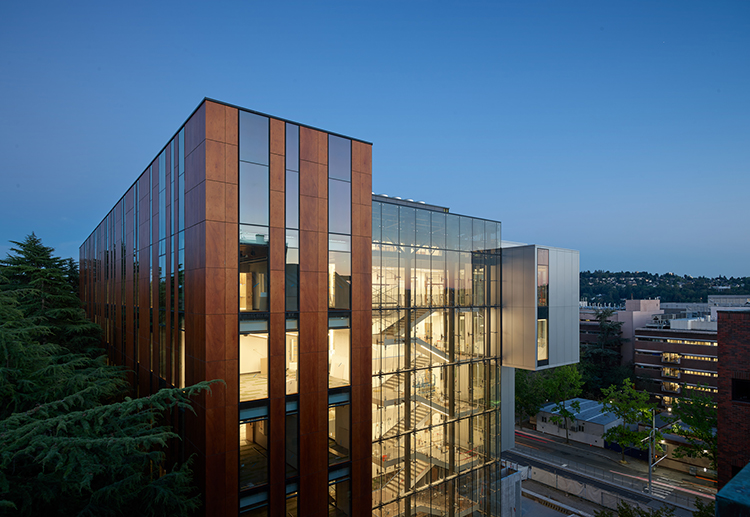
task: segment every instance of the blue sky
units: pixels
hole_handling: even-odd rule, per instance
[[[33,230],[63,256],[76,256],[82,242],[205,96],[373,142],[373,191],[450,207],[452,212],[502,220],[504,239],[579,249],[582,268],[704,275],[750,276],[750,228],[748,210],[750,187],[750,2],[622,1],[380,2],[1,2],[0,14],[0,256],[6,255],[9,240],[19,240]]]

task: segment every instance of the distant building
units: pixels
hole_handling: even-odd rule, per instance
[[[700,389],[709,392],[715,399],[717,391],[717,343],[716,322],[693,320],[661,320],[654,324],[636,330],[634,339],[635,365],[635,376],[645,382],[648,390],[663,408],[670,409],[686,388]]]
[[[719,487],[727,486],[721,493],[731,487],[727,483],[744,468],[742,482],[746,488],[750,479],[750,471],[746,466],[750,460],[750,311],[738,311],[719,311],[718,316],[719,367],[718,422],[718,461]],[[749,492],[745,492],[744,501],[747,506]],[[721,513],[721,515],[738,515],[729,513]]]
[[[609,412],[604,412],[602,403],[591,400],[579,398],[574,398],[565,401],[565,406],[569,408],[571,403],[578,402],[581,410],[576,414],[576,419],[572,423],[568,421],[568,434],[570,440],[603,448],[604,444],[603,435],[611,428],[622,424],[622,419]],[[551,403],[542,407],[540,411],[536,416],[536,425],[538,431],[566,438],[566,429],[563,423],[558,424],[552,421],[552,417],[560,413],[553,410],[555,403]]]
[[[634,362],[634,340],[635,330],[650,323],[654,315],[660,315],[664,313],[660,306],[660,300],[626,300],[624,308],[617,308],[615,312],[609,320],[622,323],[621,332],[623,343],[621,349],[622,361],[623,365]],[[582,345],[596,343],[599,335],[599,323],[596,319],[597,311],[605,310],[609,308],[583,305],[579,312],[580,340]]]

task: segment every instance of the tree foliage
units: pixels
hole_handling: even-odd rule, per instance
[[[546,380],[547,392],[551,399],[556,401],[552,411],[558,414],[551,416],[551,421],[559,425],[564,425],[566,432],[566,443],[569,443],[569,428],[576,420],[576,416],[580,411],[580,404],[577,400],[569,403],[569,400],[577,397],[582,393],[583,380],[580,372],[575,365],[565,365],[550,370]]]
[[[537,414],[548,398],[546,380],[547,374],[545,370],[536,372],[519,369],[515,370],[515,414],[519,424],[530,417]]]
[[[599,329],[596,342],[581,345],[581,360],[580,365],[585,383],[584,390],[588,398],[599,400],[602,395],[602,390],[614,384],[620,384],[632,371],[632,367],[625,367],[621,366],[622,357],[621,348],[624,342],[621,332],[622,322],[614,321],[610,319],[616,312],[612,309],[597,309],[594,314],[599,325]]]
[[[718,412],[716,404],[708,393],[699,389],[685,388],[683,396],[676,398],[672,413],[672,432],[684,438],[687,443],[681,444],[673,450],[673,455],[678,458],[684,457],[697,458],[706,458],[710,461],[711,469],[716,470],[717,466],[718,443],[716,431],[718,423]]]
[[[210,384],[205,382],[186,389],[165,389],[148,398],[132,399],[125,396],[127,385],[122,368],[107,365],[101,350],[91,346],[100,336],[98,327],[90,328],[73,290],[69,263],[56,257],[32,234],[0,264],[0,514],[105,516],[136,515],[185,515],[199,506],[199,497],[192,486],[192,476],[187,462],[167,470],[164,450],[170,440],[179,438],[165,422],[170,411],[191,410],[190,397]]]
[[[625,379],[620,386],[613,385],[603,390],[603,409],[622,419],[623,423],[607,430],[604,434],[604,439],[610,442],[616,442],[621,446],[622,462],[625,462],[625,447],[633,447],[644,449],[648,447],[648,442],[644,440],[649,436],[650,430],[638,430],[637,424],[642,421],[651,421],[651,414],[657,405],[649,402],[650,397],[648,392],[636,390],[634,385],[629,379]],[[657,441],[661,438],[657,432]]]
[[[664,506],[658,509],[648,508],[650,509],[645,509],[638,506],[632,506],[621,500],[618,503],[616,516],[621,517],[674,517],[674,509]],[[608,510],[599,510],[594,513],[595,517],[611,517],[614,515]]]

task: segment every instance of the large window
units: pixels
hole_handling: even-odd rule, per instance
[[[240,401],[248,401],[268,398],[268,331],[267,320],[241,320],[239,341],[240,351],[239,356],[240,378]]]
[[[328,358],[329,356],[329,388],[333,388],[347,386],[351,384],[350,367],[351,333],[350,328],[330,328],[328,333],[329,337]],[[348,321],[344,324],[348,325]]]
[[[268,295],[269,289],[268,274],[269,268],[268,262],[269,256],[268,244],[240,244],[239,271],[239,312],[269,311],[269,304]],[[258,241],[267,242],[266,236],[259,234],[252,239]]]
[[[240,481],[240,490],[252,488],[268,483],[268,461],[269,423],[267,418],[263,418],[240,423],[239,429],[240,439],[240,467],[239,471]]]

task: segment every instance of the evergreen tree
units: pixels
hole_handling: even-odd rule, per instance
[[[43,245],[41,240],[32,233],[23,242],[11,241],[14,246],[5,260],[0,260],[0,266],[7,281],[0,287],[5,291],[14,291],[17,295],[20,311],[36,326],[35,337],[40,343],[55,343],[68,349],[73,352],[82,352],[100,346],[101,332],[99,326],[86,319],[77,294],[78,276],[77,268],[71,259],[63,260],[53,255],[53,249]]]
[[[685,388],[683,396],[676,398],[672,413],[673,420],[672,427],[672,432],[684,438],[687,442],[676,447],[673,452],[673,456],[680,458],[686,456],[692,458],[707,458],[710,462],[711,469],[716,470],[717,466],[718,444],[716,431],[718,423],[718,413],[717,406],[710,395],[700,389]],[[698,388],[706,389],[705,385]]]
[[[99,332],[88,328],[78,301],[73,294],[74,283],[69,281],[71,264],[59,259],[32,234],[13,250],[15,254],[0,263],[0,514],[28,516],[45,515],[111,516],[150,515],[187,515],[199,506],[199,497],[192,486],[192,475],[187,462],[166,471],[164,448],[179,437],[165,422],[170,410],[191,410],[189,397],[208,387],[208,382],[184,389],[165,389],[147,398],[133,399],[124,396],[127,385],[122,368],[107,365],[101,349],[96,353],[88,345],[99,342]],[[65,338],[78,342],[74,347],[66,346]],[[70,350],[88,348],[85,354]]]
[[[632,368],[620,366],[622,358],[621,351],[623,340],[621,334],[622,322],[614,321],[610,319],[616,311],[612,309],[595,310],[595,317],[599,324],[599,330],[596,343],[581,344],[581,367],[585,383],[585,391],[588,397],[594,399],[600,399],[603,389],[614,384],[619,384],[632,373]]]
[[[516,369],[515,374],[515,412],[519,425],[528,418],[537,414],[546,401],[547,395],[545,388],[545,384],[547,375],[546,371],[542,371],[534,372],[520,369]]]
[[[550,399],[557,402],[551,411],[558,413],[550,418],[553,423],[564,426],[566,433],[566,443],[569,443],[569,428],[576,420],[576,416],[580,411],[580,404],[578,401],[568,402],[569,400],[577,397],[581,394],[583,383],[581,374],[576,365],[566,365],[552,369],[545,380],[547,394]]]

